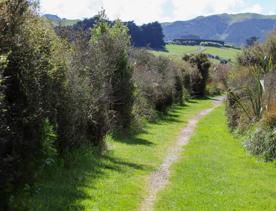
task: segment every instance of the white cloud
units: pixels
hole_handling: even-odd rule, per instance
[[[119,18],[123,20],[134,20],[139,23],[154,21],[155,21],[162,17],[163,10],[162,5],[167,1],[165,0],[137,0],[133,1],[125,0],[103,0],[103,4],[104,8],[105,9],[108,16],[113,19],[115,18]]]
[[[71,0],[41,0],[41,13],[47,13],[56,14],[61,17],[72,18],[80,18],[91,17],[97,14],[101,7],[105,9],[108,16],[111,19],[119,18],[125,21],[134,20],[139,24],[158,20],[161,21],[186,20],[197,16],[221,13],[253,12],[258,13],[263,12],[263,7],[259,4],[249,4],[247,0],[169,0],[79,0],[75,1]],[[168,4],[172,8],[166,8]],[[173,10],[174,11],[168,11],[166,10]]]
[[[253,13],[262,13],[263,11],[263,10],[262,6],[258,4],[255,4],[251,6],[248,8],[248,12],[249,11]]]
[[[70,0],[40,0],[41,6],[41,13],[45,14],[46,13],[55,14],[60,16],[60,17],[76,19],[80,18],[91,17],[95,15],[103,6],[102,1],[98,0],[76,0],[78,1]]]
[[[205,16],[213,14],[229,13],[233,13],[250,12],[259,13],[263,11],[262,7],[258,4],[252,5],[249,4],[244,0],[193,0],[193,3],[187,4],[188,3],[182,0],[172,0],[173,3],[176,9],[174,15],[174,19],[188,19],[193,18],[197,16],[203,15]]]

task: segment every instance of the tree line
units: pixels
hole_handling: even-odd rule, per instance
[[[73,40],[69,41],[58,35],[60,31],[55,31],[52,25],[39,18],[36,2],[27,0],[7,0],[0,3],[0,141],[0,210],[12,209],[13,196],[27,185],[31,185],[45,167],[51,166],[57,158],[66,160],[66,151],[83,145],[87,145],[100,151],[105,148],[105,137],[107,133],[125,134],[144,125],[142,119],[154,120],[161,113],[165,113],[174,104],[183,104],[188,96],[204,96],[210,65],[206,55],[191,55],[177,62],[165,57],[156,57],[145,50],[133,49],[131,45],[131,39],[129,35],[129,28],[119,20],[110,25],[103,12],[97,16],[97,21],[87,38],[88,29],[85,33],[76,33]]]
[[[163,30],[161,24],[158,22],[154,22],[146,24],[139,26],[132,21],[129,22],[125,22],[124,25],[126,25],[128,29],[128,33],[130,36],[131,46],[138,48],[148,48],[161,50],[165,49],[165,46]],[[96,25],[98,21],[98,16],[96,16],[91,18],[82,20],[78,22],[72,26],[61,26],[61,25],[56,27],[56,31],[62,36],[66,37],[67,39],[72,41],[76,39],[76,34],[81,32],[87,35],[87,39],[90,39],[90,29]],[[110,25],[116,24],[114,21],[110,21],[106,19],[106,22]]]

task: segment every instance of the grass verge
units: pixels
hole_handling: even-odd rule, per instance
[[[172,168],[170,183],[160,194],[156,206],[156,210],[252,210],[275,210],[276,206],[276,169],[273,163],[265,163],[250,155],[244,150],[239,139],[233,137],[231,133],[228,131],[224,115],[224,107],[222,106],[210,114],[199,123],[195,134],[188,145],[186,146],[181,158]]]
[[[189,119],[202,110],[212,106],[211,100],[195,100],[185,106],[176,106],[163,118],[155,123],[148,123],[144,129],[140,134],[127,138],[116,138],[108,137],[107,140],[109,151],[104,155],[100,155],[96,153],[90,147],[76,150],[68,154],[68,158],[70,165],[59,165],[49,170],[45,171],[40,179],[36,182],[31,195],[25,202],[27,206],[27,210],[43,211],[68,210],[121,210],[138,210],[146,189],[146,181],[149,175],[159,167],[166,153],[168,146],[176,141],[181,129],[185,126]]]

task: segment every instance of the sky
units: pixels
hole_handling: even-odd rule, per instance
[[[179,20],[188,20],[200,16],[205,16],[214,14],[229,13],[233,14],[246,12],[267,14],[272,15],[276,15],[276,0],[40,0],[41,6],[40,10],[42,14],[52,14],[57,15],[62,18],[77,19],[90,18],[97,14],[102,8],[106,10],[106,13],[109,19],[113,20],[119,18],[124,21],[134,21],[138,24],[141,24],[155,21],[164,22],[169,22]]]

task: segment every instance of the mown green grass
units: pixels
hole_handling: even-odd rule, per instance
[[[190,46],[172,45],[166,45],[166,51],[151,51],[154,55],[159,56],[166,56],[177,57],[181,58],[186,54],[195,52],[201,47],[199,46]]]
[[[204,53],[215,55],[219,55],[218,56],[224,59],[232,59],[230,60],[235,61],[237,56],[241,51],[241,50],[230,48],[222,48],[210,47],[206,47],[206,51],[205,49]]]
[[[137,135],[127,138],[116,138],[108,137],[108,151],[104,156],[93,152],[91,148],[84,148],[68,154],[71,165],[58,165],[57,167],[43,173],[42,178],[36,182],[32,196],[26,201],[27,205],[27,210],[43,211],[68,210],[116,210],[138,210],[147,189],[146,184],[147,179],[152,172],[158,168],[164,158],[167,148],[176,141],[181,129],[186,126],[187,121],[197,113],[202,110],[212,106],[211,100],[196,100],[184,106],[175,106],[166,116],[155,123],[148,123],[143,132]]]
[[[239,139],[233,137],[229,132],[225,123],[224,108],[220,107],[200,122],[193,137],[188,145],[186,146],[181,158],[172,168],[170,179],[170,184],[160,193],[156,206],[156,210],[208,210],[212,211],[217,210],[254,210],[258,211],[265,210],[276,210],[276,169],[274,164],[270,163],[265,163],[248,154],[243,148]]]
[[[232,63],[233,62],[235,61],[237,56],[241,51],[241,50],[230,48],[220,48],[212,47],[194,46],[190,46],[178,45],[168,44],[170,45],[166,45],[166,51],[149,51],[152,52],[154,55],[159,56],[167,56],[177,58],[181,58],[186,54],[198,53],[200,52],[208,54],[216,55],[224,59],[231,59]],[[206,49],[203,51],[199,50],[203,48]],[[216,64],[217,62],[218,64],[218,60],[214,60]]]

